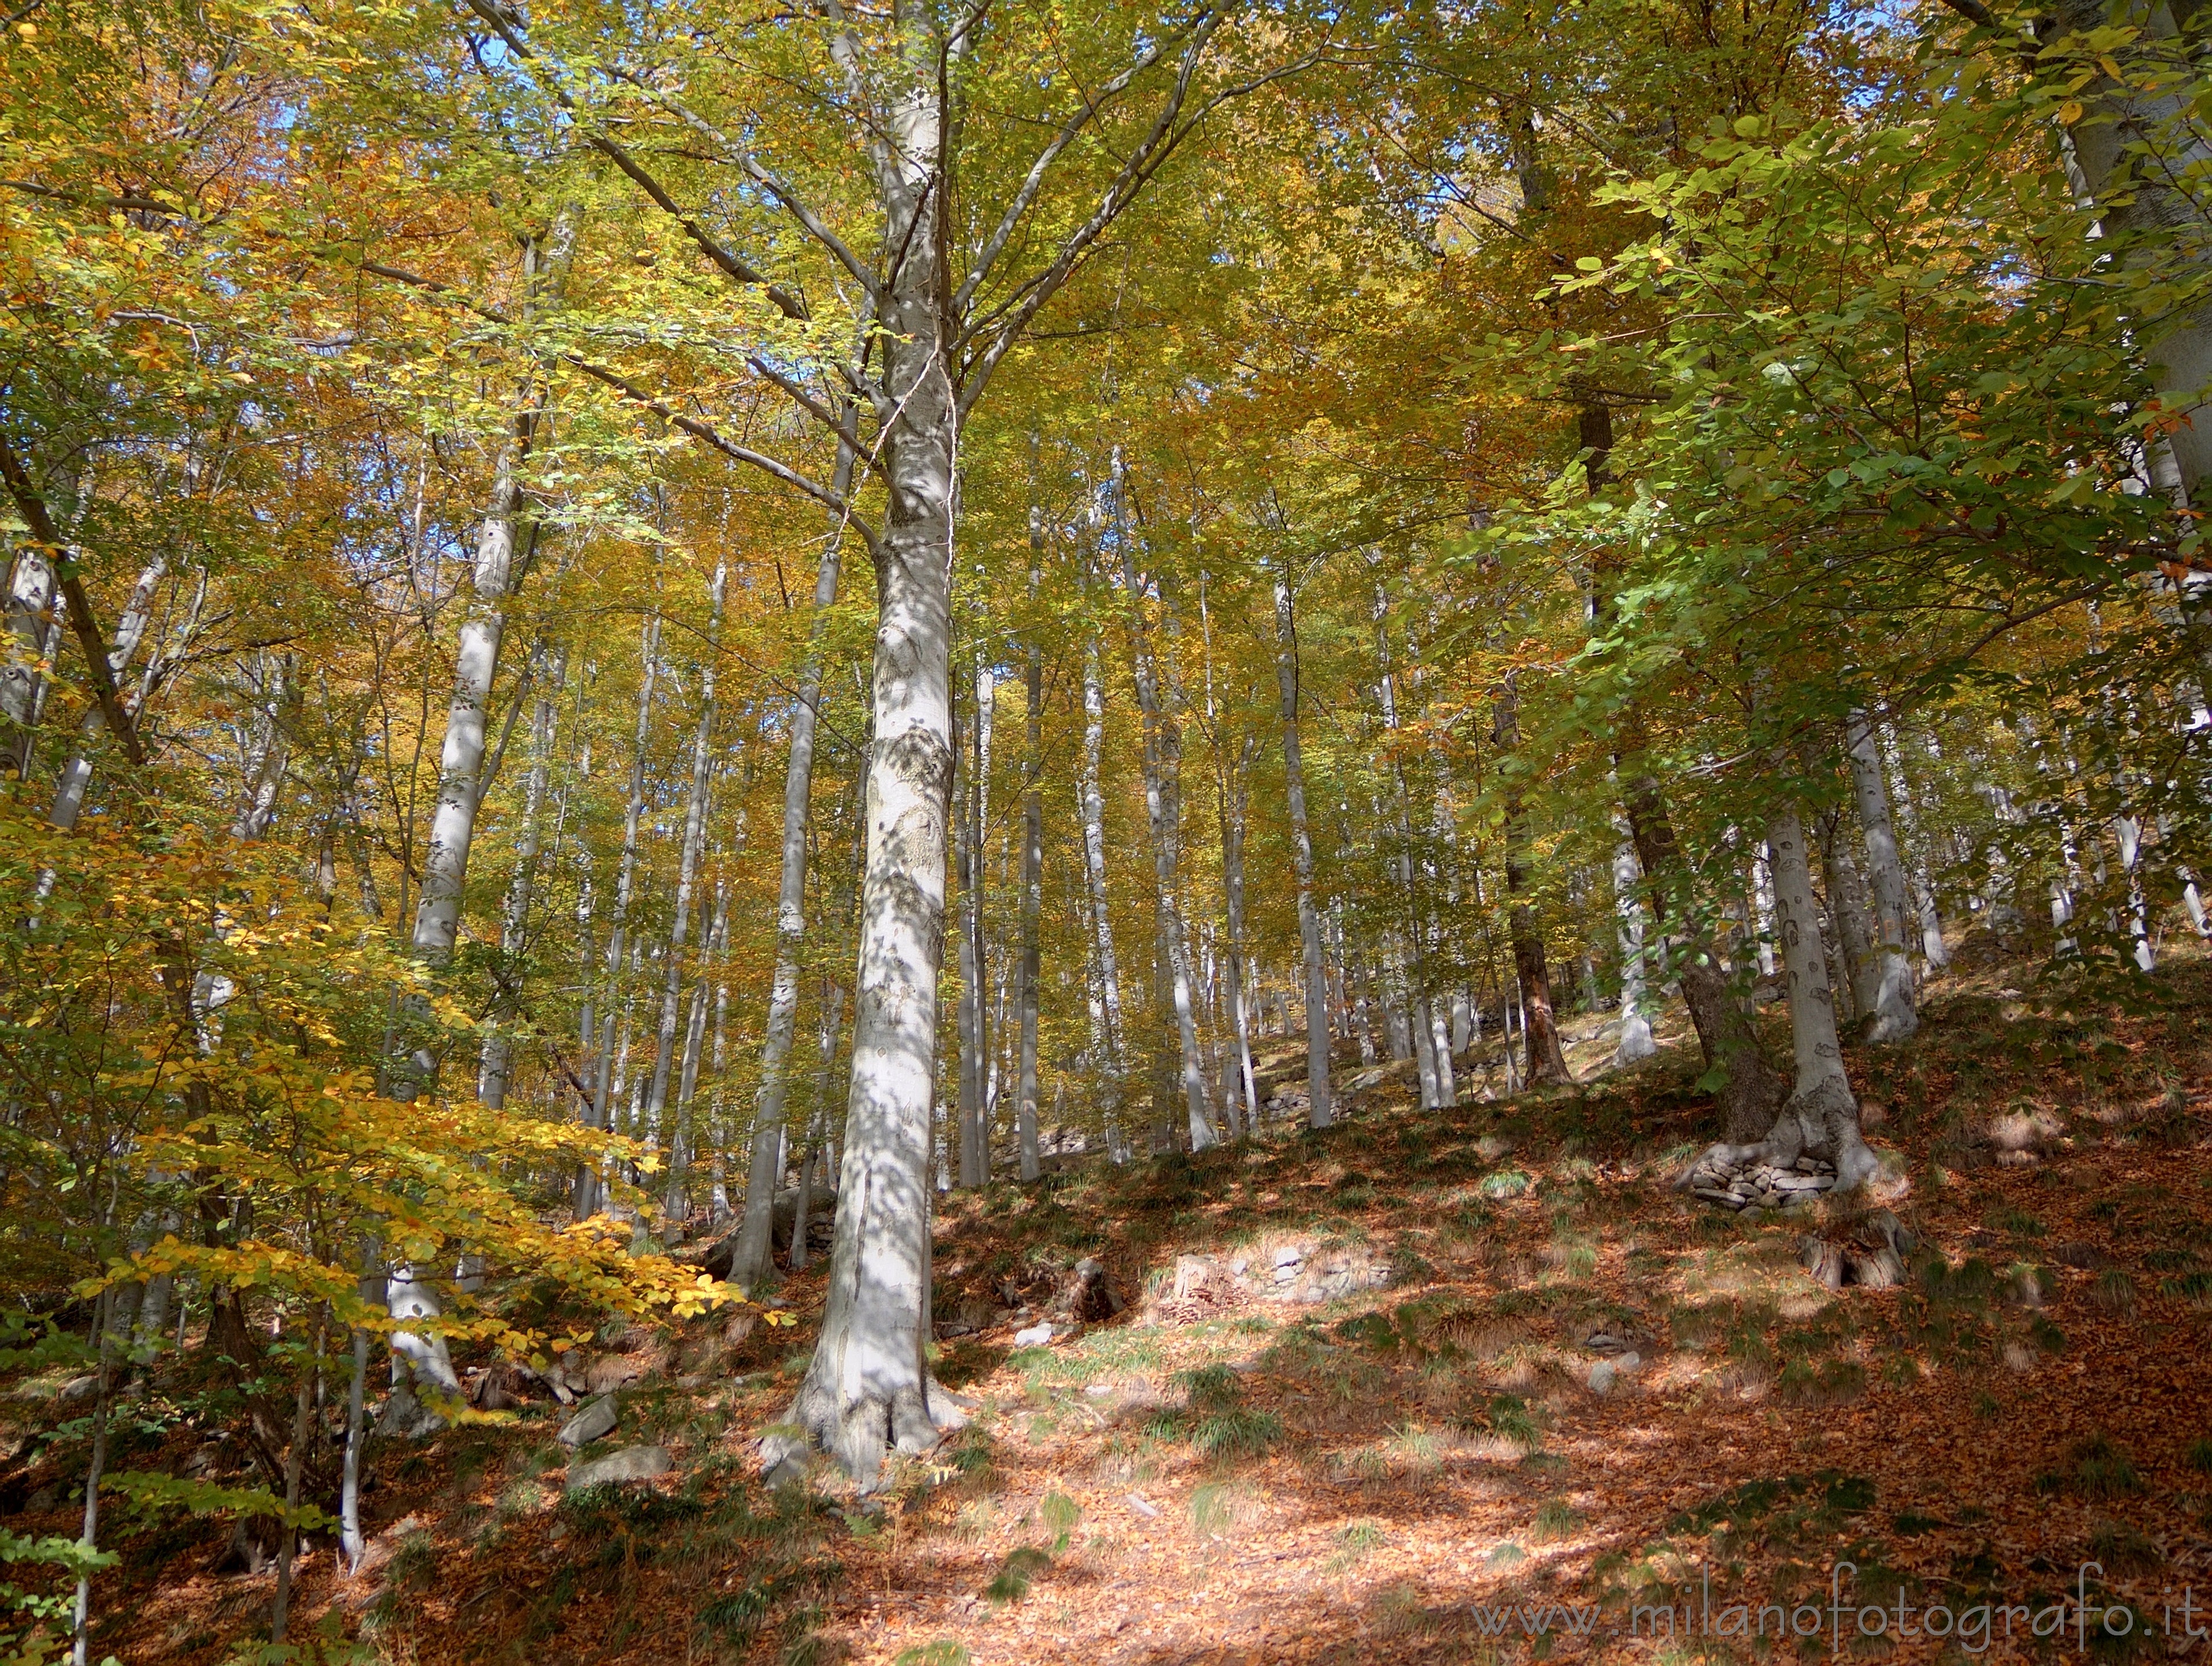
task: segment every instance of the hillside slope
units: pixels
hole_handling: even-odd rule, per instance
[[[2087,1628],[2181,1626],[2180,1589],[2212,1605],[2212,1400],[2203,1389],[2212,1240],[2212,966],[2179,962],[2152,983],[2098,994],[2003,967],[1942,988],[1914,1043],[1850,1061],[1906,1180],[1894,1207],[1920,1245],[1899,1288],[1826,1290],[1802,1270],[1803,1240],[1853,1230],[1835,1208],[1741,1218],[1682,1196],[1665,1183],[1704,1133],[1681,1049],[1581,1091],[1420,1115],[1379,1083],[1325,1136],[1273,1126],[1247,1148],[1060,1175],[945,1200],[936,1251],[943,1380],[977,1405],[972,1428],[880,1500],[858,1501],[830,1482],[771,1495],[751,1479],[749,1440],[788,1401],[822,1298],[820,1267],[784,1286],[796,1329],[703,1322],[679,1337],[618,1335],[579,1372],[619,1390],[620,1428],[574,1461],[651,1442],[672,1455],[665,1480],[562,1493],[562,1408],[530,1402],[509,1420],[376,1451],[370,1566],[349,1580],[319,1544],[302,1568],[304,1613],[392,1661],[661,1662],[1280,1662],[1646,1657],[1662,1609],[1710,1657],[1752,1659],[1775,1646],[1732,1632],[1766,1603],[1821,1619],[1790,1647],[1931,1658],[1954,1645],[1893,1633],[2002,1601],[2039,1614],[2085,1590],[2099,1602]],[[100,1579],[94,1657],[216,1663],[264,1626],[273,1574],[212,1570],[223,1531],[190,1522],[130,1529],[122,1569]],[[1100,1261],[1127,1310],[1040,1346],[1017,1347],[1086,1257]],[[75,1531],[54,1474],[28,1467],[0,1493],[17,1531]],[[1987,1620],[1993,1658],[2027,1652],[2033,1619]],[[197,1432],[150,1433],[135,1467],[176,1460]],[[8,1406],[26,1428],[52,1419],[29,1384]]]

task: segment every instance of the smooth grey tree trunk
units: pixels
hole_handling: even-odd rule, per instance
[[[1166,1003],[1173,1012],[1191,1150],[1202,1152],[1218,1143],[1195,1026],[1191,976],[1178,895],[1179,796],[1172,775],[1171,742],[1160,696],[1158,672],[1143,610],[1143,593],[1124,496],[1127,488],[1118,448],[1112,466],[1123,583],[1129,612],[1134,677],[1142,726],[1140,757],[1157,891],[1156,922]],[[1165,1103],[1158,1109],[1165,1121]]]
[[[1273,588],[1277,635],[1277,667],[1287,800],[1297,889],[1297,903],[1306,994],[1309,1104],[1308,1126],[1324,1129],[1333,1123],[1325,958],[1314,880],[1314,862],[1307,816],[1306,789],[1300,744],[1298,712],[1300,671],[1291,595],[1286,579],[1278,577]]]
[[[526,518],[520,471],[532,446],[548,397],[543,386],[526,385],[517,398],[517,413],[502,448],[478,538],[471,575],[471,599],[459,636],[441,765],[439,795],[425,855],[412,940],[416,953],[434,965],[449,960],[456,943],[466,873],[483,787],[487,706],[497,670],[516,572],[518,525]],[[576,217],[565,210],[557,216],[545,245],[532,237],[525,245],[523,283],[533,301],[557,279],[573,249]]]
[[[21,544],[15,548],[5,602],[7,633],[4,652],[0,652],[0,751],[20,780],[29,772],[43,677],[37,668],[43,660],[56,589],[52,567],[42,549]]]
[[[884,296],[884,393],[891,406],[883,452],[888,501],[876,551],[878,610],[853,1059],[830,1288],[820,1337],[789,1419],[866,1487],[878,1483],[887,1453],[924,1451],[961,1415],[931,1380],[925,1351],[931,1338],[930,1166],[951,782],[951,575],[960,411],[947,339],[936,167],[942,131],[935,92],[917,91],[892,106],[874,158],[893,243],[903,255]],[[790,1474],[802,1448],[786,1437],[763,1443],[769,1474]]]
[[[1837,990],[1840,1003],[1848,1007],[1846,1017],[1854,1026],[1867,1024],[1875,1013],[1881,978],[1875,931],[1863,879],[1851,851],[1848,820],[1840,808],[1829,811],[1820,822],[1829,918],[1841,956],[1843,977]]]
[[[972,1190],[988,1179],[986,1115],[988,1045],[985,984],[988,974],[982,937],[984,777],[987,772],[994,689],[989,669],[978,662],[973,688],[975,717],[956,769],[956,864],[961,895],[957,959],[962,985],[957,1016],[959,1044],[957,1147],[957,1185]]]
[[[700,709],[695,731],[676,888],[656,1033],[654,1061],[647,1096],[644,1119],[653,1138],[668,1145],[668,1180],[663,1206],[672,1219],[684,1218],[684,1189],[690,1158],[665,1124],[669,1088],[678,1049],[682,980],[698,871],[703,856],[714,771],[713,736],[716,708],[715,693],[728,566],[726,553],[718,562],[710,593],[710,614],[701,674]]]
[[[1246,998],[1247,971],[1245,945],[1247,934],[1244,856],[1248,810],[1247,774],[1255,743],[1247,739],[1239,759],[1224,765],[1230,778],[1224,784],[1222,800],[1222,860],[1227,923],[1227,998],[1233,1042],[1235,1091],[1249,1131],[1256,1131],[1261,1110],[1253,1057],[1250,1017]]]
[[[1616,846],[1612,871],[1617,921],[1617,938],[1621,960],[1620,1027],[1614,1058],[1616,1067],[1630,1066],[1652,1056],[1657,1051],[1650,1023],[1643,1011],[1644,917],[1639,894],[1641,874],[1632,842],[1625,839]]]
[[[2212,222],[2196,181],[2212,163],[2212,149],[2189,100],[2191,78],[2185,67],[2193,54],[2165,0],[2057,0],[2045,16],[2044,35],[2071,31],[2086,36],[2117,27],[2134,31],[2133,40],[2107,47],[2100,62],[2116,62],[2129,73],[2124,82],[2096,74],[2075,95],[2093,113],[2063,131],[2107,233],[2154,247],[2180,247],[2202,269]],[[2201,301],[2148,325],[2142,331],[2154,386],[2168,410],[2185,419],[2168,435],[2180,486],[2191,503],[2199,498],[2199,483],[2212,465],[2212,416],[2199,402],[2212,380],[2212,304]]]
[[[658,667],[660,618],[655,611],[643,625],[638,703],[623,843],[618,861],[616,904],[607,950],[594,1096],[588,1124],[593,1130],[609,1129],[614,1097],[619,1090],[615,1083],[618,1007],[626,1010],[627,998],[618,999],[634,885],[639,830],[644,807],[651,711]],[[600,1212],[605,1193],[598,1170],[587,1164],[580,1166],[574,1189],[574,1218],[580,1222]]]
[[[1940,970],[1948,966],[1948,956],[1936,889],[1932,853],[1920,825],[1909,779],[1901,754],[1892,737],[1886,737],[1887,760],[1896,787],[1897,817],[1914,859],[1911,873],[1923,958],[1930,970]]]
[[[1026,650],[1025,685],[1024,828],[1021,872],[1019,973],[1017,995],[1019,1031],[1017,1116],[1021,1180],[1028,1183],[1040,1177],[1038,1039],[1041,971],[1040,928],[1043,831],[1042,758],[1042,725],[1043,695],[1041,650],[1033,641]],[[1036,592],[1042,538],[1041,514],[1033,508],[1030,524],[1032,553],[1031,592]]]
[[[1912,974],[1907,956],[1909,901],[1905,871],[1893,822],[1881,756],[1872,723],[1863,711],[1854,711],[1850,717],[1847,739],[1856,804],[1868,854],[1868,867],[1873,896],[1879,980],[1874,1003],[1875,1023],[1868,1039],[1877,1043],[1901,1040],[1915,1033],[1917,1025]]]
[[[1832,976],[1822,943],[1805,830],[1796,806],[1785,802],[1771,817],[1766,835],[1773,875],[1777,928],[1788,993],[1795,1071],[1793,1090],[1767,1136],[1754,1144],[1717,1146],[1711,1152],[1733,1164],[1760,1158],[1785,1165],[1806,1155],[1825,1160],[1835,1166],[1838,1192],[1854,1189],[1875,1176],[1880,1164],[1861,1134],[1856,1098],[1843,1062],[1834,1012]]]
[[[815,743],[823,700],[822,634],[840,584],[844,526],[842,520],[832,526],[817,568],[807,646],[792,708],[781,836],[775,962],[762,1055],[762,1075],[749,1144],[750,1160],[744,1207],[730,1279],[748,1288],[758,1287],[772,1271],[774,1176],[767,1171],[769,1155],[763,1148],[770,1131],[781,1129],[786,1117],[790,1055],[796,1030],[806,922],[805,905]],[[832,488],[841,499],[849,494],[854,465],[852,449],[840,443]]]
[[[477,542],[470,605],[460,630],[441,757],[439,793],[423,863],[413,939],[416,951],[435,964],[450,958],[456,942],[467,867],[477,823],[486,748],[486,713],[503,637],[516,551],[516,524],[525,507],[519,471],[526,441],[518,437],[502,458]]]
[[[555,648],[550,654],[546,675],[541,678],[532,714],[530,764],[525,784],[523,814],[518,834],[514,870],[502,910],[501,945],[508,975],[515,975],[514,962],[525,945],[540,847],[542,815],[550,777],[556,702],[566,678],[565,650]],[[504,1108],[511,1066],[512,1043],[501,1022],[509,1003],[503,990],[487,1026],[480,1061],[479,1100],[489,1109]]]
[[[1110,915],[1105,854],[1104,810],[1101,778],[1104,719],[1104,691],[1099,640],[1094,634],[1086,643],[1084,677],[1085,726],[1079,796],[1085,866],[1101,993],[1103,1062],[1102,1107],[1110,1146],[1115,1141],[1125,1071],[1121,992]]]

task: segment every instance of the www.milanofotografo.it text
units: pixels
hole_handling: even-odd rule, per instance
[[[1845,1578],[1860,1571],[1849,1561],[1836,1564],[1826,1602],[1753,1603],[1715,1602],[1707,1570],[1696,1600],[1671,1604],[1632,1604],[1624,1620],[1617,1610],[1608,1619],[1603,1604],[1473,1604],[1466,1610],[1478,1634],[1486,1637],[1588,1636],[1599,1629],[1644,1639],[1731,1638],[1793,1640],[1825,1637],[1837,1653],[1856,1637],[1945,1639],[1967,1653],[1979,1654],[1995,1645],[2022,1639],[2085,1651],[2094,1643],[2155,1634],[2174,1641],[2212,1639],[2212,1604],[2199,1602],[2191,1587],[2166,1588],[2154,1613],[2148,1614],[2091,1589],[2091,1575],[2103,1576],[2103,1565],[2092,1561],[2079,1566],[2073,1592],[2021,1603],[1989,1596],[1967,1604],[1912,1603],[1902,1589],[1888,1605],[1862,1604],[1844,1593]]]

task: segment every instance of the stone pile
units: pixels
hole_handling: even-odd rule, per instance
[[[1786,1166],[1759,1159],[1733,1165],[1710,1153],[1683,1178],[1682,1186],[1694,1196],[1729,1209],[1784,1208],[1810,1204],[1837,1183],[1834,1166],[1816,1158],[1802,1156]]]

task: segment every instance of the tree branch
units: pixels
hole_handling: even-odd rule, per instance
[[[108,650],[66,546],[33,484],[4,438],[0,438],[0,472],[34,540],[51,550],[72,628],[88,662],[88,672],[101,715],[134,765],[145,763],[146,753],[134,721],[120,698],[112,673]]]
[[[808,321],[811,315],[802,298],[771,281],[764,273],[722,245],[693,216],[680,209],[662,185],[618,143],[602,133],[586,131],[585,142],[608,157],[676,222],[714,264],[738,283],[760,289],[769,302],[793,321]],[[514,27],[507,12],[485,0],[461,0],[464,4],[493,28],[520,63],[532,64],[542,61],[561,68],[557,61],[538,53]],[[561,85],[550,85],[533,71],[531,76],[567,111],[580,119],[586,112]]]

